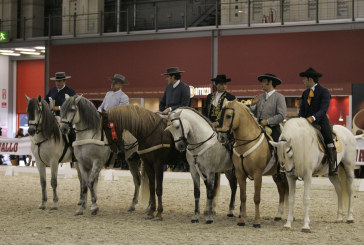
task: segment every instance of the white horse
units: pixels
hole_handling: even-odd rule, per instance
[[[62,106],[61,115],[62,120],[61,129],[62,133],[66,134],[74,124],[76,135],[76,140],[73,144],[74,152],[79,164],[82,180],[81,207],[76,211],[75,215],[82,215],[85,208],[86,210],[87,192],[87,188],[90,188],[92,202],[91,209],[91,214],[97,214],[99,209],[96,203],[97,199],[96,192],[96,187],[100,171],[105,164],[110,161],[112,153],[109,146],[102,128],[100,115],[95,106],[88,100],[81,96],[68,97]],[[127,211],[134,211],[138,200],[139,188],[143,180],[143,185],[149,188],[148,179],[144,173],[142,178],[139,172],[139,159],[134,153],[138,150],[136,139],[128,132],[124,132],[122,136],[127,147],[125,154],[131,173],[132,173],[135,186],[134,196],[131,204]]]
[[[28,123],[29,127],[28,131],[31,141],[31,150],[36,160],[37,166],[40,176],[40,180],[42,191],[42,200],[39,209],[45,209],[45,203],[47,202],[46,181],[46,166],[51,167],[51,184],[53,191],[53,204],[51,208],[53,210],[58,209],[57,183],[58,163],[72,162],[72,151],[71,146],[69,146],[60,131],[58,123],[55,116],[50,110],[49,106],[46,101],[42,100],[40,96],[37,98],[30,98],[26,96],[28,102],[27,109]],[[80,180],[80,173],[79,175],[78,174]]]
[[[293,219],[293,207],[294,203],[296,182],[297,178],[302,178],[304,181],[304,195],[303,200],[305,216],[302,232],[310,232],[309,222],[310,223],[308,211],[309,207],[310,193],[311,183],[313,174],[323,174],[328,173],[328,164],[324,154],[319,148],[318,139],[315,129],[303,118],[295,118],[287,121],[280,137],[279,142],[269,142],[273,145],[278,148],[278,157],[282,167],[285,169],[289,185],[289,212],[285,228],[290,229]],[[338,149],[337,161],[339,165],[338,175],[329,176],[330,181],[334,185],[338,199],[337,222],[343,222],[343,203],[348,206],[348,213],[347,222],[352,224],[353,220],[352,191],[353,173],[355,164],[356,150],[356,142],[354,137],[350,131],[344,127],[336,124],[333,128],[342,143],[342,150]]]
[[[186,151],[186,157],[189,164],[194,186],[195,208],[194,214],[191,221],[192,223],[199,222],[200,177],[204,180],[207,191],[207,205],[206,205],[208,217],[205,224],[211,224],[213,221],[213,216],[216,196],[219,185],[220,175],[219,173],[224,172],[230,182],[231,194],[228,216],[233,218],[233,213],[237,183],[236,177],[233,168],[233,163],[229,152],[225,146],[218,141],[216,132],[213,126],[209,120],[194,109],[187,107],[182,107],[169,114],[168,118],[172,123],[165,129],[170,131],[174,138],[176,149],[180,151]]]

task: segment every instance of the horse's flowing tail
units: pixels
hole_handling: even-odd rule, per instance
[[[342,164],[340,164],[338,168],[338,176],[342,192],[342,198],[343,210],[345,210],[348,208],[349,204],[349,194],[347,182],[347,176],[344,168]]]
[[[149,204],[150,195],[149,184],[149,180],[147,175],[145,169],[143,161],[141,161],[141,185],[140,198],[140,202],[143,208],[147,208]]]

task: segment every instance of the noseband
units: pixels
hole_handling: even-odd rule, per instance
[[[176,143],[180,141],[183,141],[186,145],[187,146],[189,145],[194,146],[196,147],[192,148],[187,148],[187,150],[194,150],[200,147],[205,143],[211,139],[216,135],[216,132],[214,130],[211,136],[205,140],[201,142],[197,143],[190,143],[188,142],[184,132],[185,132],[182,122],[179,116],[178,118],[171,119],[171,122],[178,120],[180,123],[182,134],[182,136],[178,139],[173,141]]]

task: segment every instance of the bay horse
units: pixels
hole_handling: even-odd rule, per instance
[[[313,126],[309,124],[305,118],[293,118],[287,121],[278,142],[270,142],[278,149],[278,157],[282,167],[285,169],[289,185],[289,212],[286,224],[283,226],[289,230],[293,221],[293,208],[295,196],[296,180],[300,177],[304,182],[304,195],[303,199],[304,209],[304,216],[302,232],[310,232],[309,225],[310,221],[308,212],[309,206],[311,183],[313,174],[323,175],[328,173],[328,163],[324,153],[319,146],[317,134]],[[337,147],[337,161],[339,164],[338,175],[329,176],[329,179],[334,186],[338,199],[337,222],[343,222],[343,204],[348,206],[347,223],[354,223],[352,202],[354,169],[356,161],[356,140],[352,133],[346,128],[340,125],[334,125],[333,130],[341,141],[340,148]]]
[[[260,210],[259,208],[261,196],[262,175],[275,175],[277,171],[277,166],[273,156],[273,147],[270,147],[269,143],[262,129],[257,120],[246,105],[235,100],[230,102],[224,103],[221,116],[222,118],[222,126],[216,130],[219,132],[219,141],[223,143],[226,142],[228,133],[233,133],[235,142],[233,149],[234,153],[232,157],[235,168],[237,178],[240,188],[240,197],[241,201],[240,212],[238,223],[239,226],[244,226],[247,215],[246,212],[246,178],[254,179],[254,193],[255,215],[253,227],[260,228]],[[279,182],[275,182],[279,193],[279,207],[274,220],[281,220],[284,208],[284,204],[288,197],[288,185],[286,180]]]
[[[116,127],[116,132],[119,133],[127,129],[138,141],[139,146],[138,153],[143,161],[145,170],[149,180],[150,202],[150,208],[145,219],[151,219],[162,220],[163,204],[162,205],[163,177],[163,168],[165,164],[173,164],[179,156],[180,160],[184,157],[183,154],[178,151],[174,148],[174,141],[170,132],[165,131],[167,124],[167,119],[163,118],[156,114],[148,110],[138,106],[132,105],[125,105],[112,108],[106,111],[109,120],[115,123]],[[158,200],[158,207],[156,216],[153,215],[156,210],[156,203],[155,194],[157,194]]]
[[[75,155],[78,160],[82,180],[81,197],[81,207],[76,211],[75,215],[81,215],[86,208],[87,196],[87,190],[90,189],[92,205],[91,206],[91,213],[95,215],[98,211],[96,189],[98,178],[100,171],[108,161],[113,161],[116,157],[112,157],[112,153],[102,129],[102,118],[93,103],[81,96],[77,96],[67,97],[61,108],[61,131],[66,135],[74,124],[76,135],[76,140],[73,145]],[[128,165],[133,178],[135,187],[134,196],[131,204],[127,211],[134,211],[138,200],[139,187],[142,183],[148,187],[148,182],[146,178],[141,178],[138,165],[139,159],[131,156],[138,150],[136,139],[129,132],[121,132],[118,136],[123,137],[125,144],[132,145],[125,153]]]
[[[55,116],[51,111],[46,101],[42,99],[40,95],[38,98],[30,98],[26,96],[28,102],[27,109],[28,124],[29,126],[28,132],[31,140],[31,150],[36,159],[37,167],[40,177],[40,181],[42,192],[42,201],[38,208],[41,209],[45,209],[45,205],[47,201],[46,176],[46,167],[51,167],[51,184],[53,191],[53,204],[50,210],[54,210],[58,209],[57,181],[58,165],[60,163],[72,162],[72,151],[71,147],[61,133],[58,122]],[[78,170],[78,176],[80,180],[80,174]]]
[[[171,123],[166,129],[170,131],[173,136],[176,149],[182,152],[186,152],[186,157],[190,167],[190,170],[194,185],[195,208],[191,223],[199,222],[200,176],[204,181],[207,191],[207,210],[208,215],[206,223],[210,225],[213,221],[213,210],[214,206],[220,179],[220,172],[224,172],[230,184],[231,194],[228,217],[233,217],[236,189],[237,191],[237,180],[233,169],[233,165],[229,150],[218,141],[215,129],[210,120],[194,109],[189,107],[181,107],[168,114],[168,118]]]

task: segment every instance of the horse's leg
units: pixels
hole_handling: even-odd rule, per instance
[[[146,220],[147,219],[153,219],[154,217],[154,213],[156,209],[155,190],[155,172],[153,167],[150,162],[148,162],[144,160],[144,167],[146,172],[148,176],[149,184],[150,197],[149,204],[150,208],[147,214]]]
[[[304,224],[301,230],[303,232],[310,232],[310,228],[309,225],[310,221],[309,216],[309,209],[310,193],[312,178],[312,173],[310,172],[308,173],[306,173],[303,178],[304,180],[304,194],[303,198],[304,210]]]
[[[228,179],[231,191],[231,195],[229,207],[229,211],[227,215],[229,217],[234,217],[233,211],[235,206],[234,207],[236,194],[237,188],[237,179],[235,175],[235,171],[233,167],[233,169],[227,170],[225,171],[225,175],[227,178]]]
[[[162,198],[163,190],[163,165],[164,164],[160,163],[156,166],[156,172],[155,170],[156,175],[157,185],[156,192],[158,199],[158,207],[157,211],[158,211],[156,216],[157,220],[163,220],[162,216],[163,208]]]
[[[58,208],[58,204],[57,187],[57,182],[58,166],[58,162],[56,162],[51,164],[51,184],[53,191],[53,204],[51,208],[51,210],[57,210]]]
[[[253,225],[254,228],[259,228],[261,227],[260,220],[260,205],[261,193],[262,177],[262,173],[257,172],[257,173],[254,174],[254,194],[255,212],[255,217]]]
[[[236,176],[239,184],[240,190],[240,200],[241,200],[239,217],[238,221],[238,225],[241,226],[245,226],[245,220],[247,216],[246,211],[246,177],[241,170],[242,169],[237,168],[235,169],[236,173]]]
[[[96,202],[97,202],[97,185],[98,177],[102,167],[103,167],[104,163],[102,160],[101,162],[100,162],[93,164],[93,167],[90,175],[88,184],[90,191],[92,204],[91,205],[91,213],[92,215],[96,215],[99,209]]]
[[[131,212],[135,210],[135,206],[138,202],[139,188],[140,190],[141,180],[141,176],[139,170],[138,163],[139,165],[139,159],[135,158],[128,160],[127,161],[129,168],[130,171],[133,177],[134,187],[135,185],[134,195],[131,203],[127,210],[129,212]]]
[[[46,181],[46,169],[44,164],[39,162],[38,164],[37,162],[37,166],[40,177],[40,181],[42,192],[42,199],[41,204],[37,207],[40,209],[45,209],[45,204],[47,201]]]
[[[81,187],[81,204],[79,208],[75,213],[75,215],[83,215],[83,210],[87,209],[86,208],[87,197],[88,185],[88,173],[86,169],[84,168],[83,164],[79,162],[79,168],[81,175],[82,180]]]
[[[291,228],[291,225],[294,219],[293,214],[293,208],[295,200],[296,181],[296,179],[294,176],[290,175],[286,175],[288,183],[289,189],[289,208],[287,220],[286,225],[285,223],[284,228],[289,229]]]
[[[199,206],[200,194],[200,177],[194,166],[193,165],[190,169],[191,174],[194,186],[194,190],[195,206],[194,214],[191,220],[192,223],[199,223],[199,218],[200,210]]]
[[[334,176],[329,176],[329,179],[334,186],[337,196],[338,203],[337,216],[336,222],[341,223],[339,222],[343,222],[343,214],[342,197],[342,189],[338,175],[332,175]]]
[[[279,182],[274,181],[277,187],[277,188],[279,195],[279,205],[278,210],[275,216],[274,220],[277,221],[281,220],[282,218],[283,213],[284,209],[284,203],[286,194],[288,190],[288,184],[286,178],[282,181],[277,181]],[[273,180],[275,179],[272,175]]]
[[[353,186],[354,172],[353,172],[351,167],[349,167],[353,164],[349,163],[347,164],[343,163],[344,171],[345,169],[346,179],[346,183],[343,183],[347,186],[348,204],[348,212],[347,223],[352,223],[354,222],[353,213],[352,197],[353,195]]]
[[[81,205],[82,201],[82,178],[81,173],[80,171],[78,162],[75,162],[75,168],[76,168],[79,181],[80,185],[80,198],[77,204],[77,205]]]
[[[206,219],[206,224],[210,224],[213,223],[213,207],[214,195],[214,191],[215,173],[208,173],[207,176],[205,183],[207,191],[208,210],[208,215]]]

